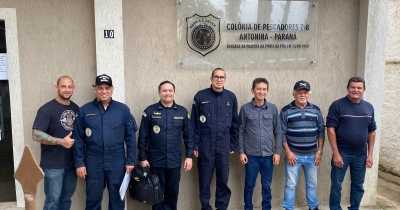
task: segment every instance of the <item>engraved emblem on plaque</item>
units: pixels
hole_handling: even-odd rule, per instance
[[[220,18],[216,17],[211,14],[207,16],[200,16],[196,14],[186,18],[187,28],[187,33],[186,37],[188,46],[194,51],[204,56],[205,56],[213,51],[218,48],[221,40],[220,31]]]

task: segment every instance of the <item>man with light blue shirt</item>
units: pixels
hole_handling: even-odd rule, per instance
[[[262,210],[270,210],[272,197],[270,187],[272,182],[273,172],[273,165],[279,165],[280,155],[282,146],[281,141],[281,132],[277,107],[273,104],[266,101],[266,97],[268,93],[269,83],[265,78],[256,78],[253,82],[251,91],[254,97],[250,102],[242,106],[239,115],[239,148],[240,160],[242,164],[245,164],[245,169],[244,204],[244,210],[253,210],[252,196],[258,174],[261,173],[262,193]],[[273,137],[275,137],[275,152],[273,148]]]
[[[286,181],[284,191],[283,207],[287,210],[293,210],[296,191],[296,187],[299,175],[300,168],[303,168],[306,184],[306,197],[309,210],[318,210],[317,183],[317,178],[318,166],[321,160],[325,136],[325,129],[323,116],[319,107],[308,102],[308,100],[311,94],[310,85],[308,82],[302,80],[295,83],[293,94],[295,100],[281,109],[280,119],[283,136],[282,144],[286,154],[285,163],[286,175]]]

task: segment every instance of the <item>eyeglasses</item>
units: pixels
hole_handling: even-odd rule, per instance
[[[215,80],[220,80],[218,79],[223,80],[227,79],[226,78],[225,76],[215,76],[217,75],[211,77]]]

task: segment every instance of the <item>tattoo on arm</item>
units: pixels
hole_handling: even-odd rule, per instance
[[[32,136],[33,140],[46,145],[60,145],[62,139],[50,136],[50,135],[40,130],[34,129],[32,131]]]

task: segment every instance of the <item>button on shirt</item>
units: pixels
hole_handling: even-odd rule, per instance
[[[274,154],[280,154],[282,147],[281,129],[279,121],[278,112],[276,105],[270,103],[265,100],[263,106],[257,106],[252,99],[252,101],[242,106],[239,115],[239,121],[240,125],[239,130],[239,154],[246,154],[246,155],[262,157],[266,156],[270,156]],[[275,137],[275,153],[273,150],[273,137]]]

